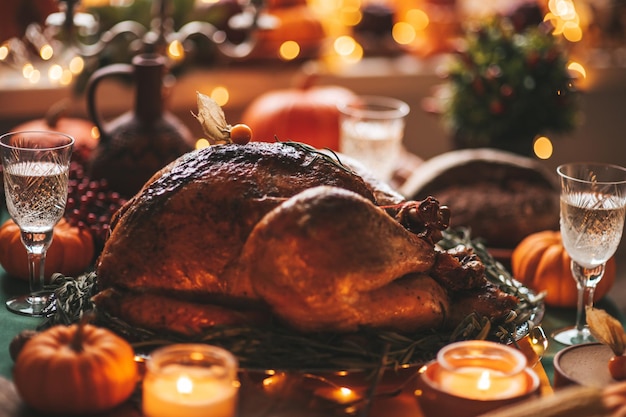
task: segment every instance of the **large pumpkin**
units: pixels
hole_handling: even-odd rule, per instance
[[[546,292],[545,303],[550,306],[561,307],[575,307],[577,303],[577,286],[570,269],[570,258],[563,246],[560,232],[547,230],[531,234],[521,241],[512,253],[511,261],[512,273],[519,281],[537,292]],[[594,296],[594,300],[598,300],[608,293],[616,278],[616,266],[615,259],[611,258],[607,263],[603,278],[597,285]]]
[[[261,95],[251,102],[242,115],[242,122],[251,127],[254,134],[254,140],[272,142],[277,139],[283,141],[291,140],[307,143],[319,149],[327,148],[339,151],[339,113],[337,105],[354,100],[356,96],[353,92],[345,88],[337,86],[310,86],[306,84],[299,88],[294,88],[273,90]]]
[[[13,379],[17,390],[24,402],[39,412],[56,415],[78,415],[95,414],[112,408],[127,400],[134,390],[138,379],[138,372],[134,357],[134,351],[128,342],[106,329],[87,324],[67,326],[56,326],[39,333],[27,341],[17,356],[13,372]]]
[[[53,241],[47,252],[44,274],[47,280],[56,271],[68,276],[75,276],[85,271],[93,260],[95,252],[93,238],[88,230],[72,226],[63,217],[53,229]],[[0,264],[10,276],[28,280],[28,263],[26,250],[21,241],[20,229],[13,220],[7,220],[0,228]]]

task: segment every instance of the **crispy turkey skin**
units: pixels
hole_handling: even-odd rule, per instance
[[[99,293],[94,299],[97,307],[136,326],[194,336],[219,323],[240,323],[270,316],[299,332],[350,332],[364,326],[406,332],[454,326],[453,320],[472,311],[472,299],[493,318],[504,316],[516,305],[513,297],[497,297],[500,290],[489,287],[478,259],[461,251],[441,253],[433,243],[447,225],[450,213],[434,199],[411,203],[360,176],[330,157],[297,144],[252,142],[246,145],[218,145],[188,153],[154,175],[114,217],[111,234],[96,264]],[[485,308],[485,298],[461,296],[467,290],[475,294],[487,293],[500,301],[493,309]],[[462,300],[460,309],[450,300]]]

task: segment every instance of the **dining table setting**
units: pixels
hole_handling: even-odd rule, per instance
[[[162,252],[145,265],[126,266],[122,254],[134,249],[146,256],[154,256],[124,228],[139,233],[153,233],[154,226],[165,220],[159,217],[142,232],[139,211],[145,220],[161,209],[155,203],[161,184],[158,178],[124,204],[112,222],[112,231],[93,264],[74,277],[55,274],[56,280],[39,287],[36,275],[20,279],[3,270],[0,289],[8,307],[1,310],[0,391],[3,416],[34,416],[64,413],[112,416],[158,416],[181,415],[257,416],[310,415],[426,417],[443,414],[476,416],[527,404],[539,407],[554,396],[576,396],[595,412],[604,411],[600,389],[566,374],[554,361],[568,345],[588,344],[590,333],[575,308],[546,305],[546,294],[530,289],[511,275],[512,251],[491,250],[465,230],[448,229],[448,207],[428,198],[414,204],[425,213],[409,222],[397,214],[396,221],[426,242],[436,242],[443,258],[463,246],[462,253],[482,266],[480,278],[498,287],[499,298],[513,300],[506,319],[482,317],[466,310],[454,329],[441,332],[413,331],[402,337],[401,326],[392,332],[349,330],[345,337],[347,320],[325,316],[326,306],[319,312],[305,305],[305,312],[315,320],[299,322],[298,309],[281,312],[290,325],[263,327],[270,337],[249,343],[258,334],[247,328],[243,335],[225,336],[224,329],[240,330],[238,321],[223,328],[196,318],[231,317],[222,309],[223,303],[207,311],[182,304],[181,298],[142,294],[149,284],[141,280],[141,293],[121,294],[109,284],[119,278],[115,271],[155,266]],[[326,164],[343,173],[344,168],[327,154],[299,144],[251,144],[219,144],[176,160],[172,168],[160,172],[168,188],[180,191],[181,175],[193,175],[215,164],[232,164],[231,159],[221,158],[197,167],[197,161],[223,151],[242,153],[266,152],[276,146],[311,156],[307,164]],[[273,278],[278,270],[265,264],[265,259],[281,259],[280,251],[289,250],[275,240],[270,242],[279,252],[267,252],[268,243],[248,248],[250,240],[267,236],[256,230],[244,245],[244,253],[261,251],[259,256],[247,255],[245,260],[255,265],[256,276],[269,267]],[[71,364],[83,354],[106,355],[96,360],[118,368],[117,390],[104,390],[107,380],[88,381],[90,373],[114,375],[95,364]],[[318,276],[320,263],[331,262],[349,245],[355,245],[357,253],[347,248],[348,259],[369,248],[349,239],[329,258],[327,248],[314,260],[313,276]],[[623,312],[603,293],[595,306],[624,324]],[[347,221],[359,227],[357,214],[372,205],[358,197],[342,210],[356,210]],[[317,223],[317,231],[328,227],[323,243],[345,238],[334,233],[338,219],[335,214],[331,223]],[[316,216],[315,200],[336,198],[332,193],[318,195],[308,189],[307,216]],[[30,310],[13,312],[13,299],[24,294],[43,298],[28,302]],[[5,221],[18,218],[10,187],[5,189],[7,205],[3,212]],[[574,338],[558,342],[555,331],[576,324]],[[294,275],[305,281],[310,273],[295,263],[286,279]],[[398,194],[383,183],[378,199],[396,198]],[[271,225],[269,237],[292,219],[286,215]],[[73,403],[67,391],[51,389],[56,383],[74,388],[77,399]],[[180,253],[165,259],[164,270],[180,261]],[[440,287],[427,280],[426,291],[435,298]],[[615,193],[620,196],[626,181],[617,176]],[[363,166],[346,156],[343,161],[363,173]],[[322,337],[289,326],[312,326]],[[66,371],[66,366],[91,369],[87,374]],[[393,181],[402,181],[401,174],[412,171],[405,167],[394,174]],[[400,160],[421,165],[420,159],[406,155]],[[604,192],[609,194],[611,181],[600,179]],[[472,308],[481,308],[472,294],[467,300]],[[396,303],[404,302],[402,293],[392,292]],[[247,175],[258,168],[245,168],[235,175]],[[393,326],[400,318],[396,312],[386,326]],[[385,313],[386,303],[382,302],[374,316]],[[407,289],[412,300],[425,295]],[[24,139],[42,132],[13,134]],[[299,247],[295,250],[316,252],[314,246]],[[33,357],[32,361],[16,362],[20,355]],[[297,242],[298,234],[278,237]],[[428,256],[430,249],[421,248],[418,256]],[[167,243],[176,242],[176,233],[168,235]],[[320,321],[336,331],[321,330]],[[41,264],[27,273],[46,270]],[[603,175],[601,168],[593,167],[594,175]],[[47,334],[49,341],[32,342]],[[213,237],[223,243],[223,231]],[[65,358],[68,348],[76,358]],[[102,400],[95,393],[101,391],[107,393]],[[371,300],[358,308],[371,308]],[[301,241],[310,246],[312,236]],[[547,402],[545,412],[556,406]],[[241,199],[239,190],[230,198]],[[194,219],[195,206],[187,214]],[[176,199],[168,195],[165,205]],[[277,294],[286,292],[285,282]],[[378,237],[390,232],[380,229]],[[209,116],[203,123],[215,123]],[[396,203],[393,207],[414,207]],[[448,296],[435,300],[443,304]],[[262,320],[254,326],[268,326]],[[487,388],[480,388],[487,376]],[[252,314],[268,314],[263,309]],[[127,262],[138,262],[132,255]],[[282,259],[281,267],[290,263]],[[345,279],[339,274],[333,280]],[[194,220],[193,227],[202,227]]]
[[[70,84],[90,58],[99,57],[121,37],[137,39],[122,48],[134,55],[125,63],[98,62],[82,80],[86,116],[80,132],[58,123],[65,103],[57,103],[44,119],[13,125],[0,134],[0,297],[0,417],[86,416],[113,417],[535,417],[618,417],[626,414],[626,310],[615,288],[626,278],[622,246],[626,204],[626,168],[616,163],[569,158],[550,169],[555,135],[571,135],[581,118],[579,83],[587,77],[584,66],[572,61],[559,36],[575,44],[580,21],[571,0],[550,1],[545,7],[525,4],[463,28],[459,19],[452,28],[434,20],[429,30],[445,30],[443,77],[417,107],[407,91],[352,89],[342,85],[315,85],[323,76],[376,52],[408,72],[423,39],[432,7],[447,18],[458,12],[431,0],[424,9],[360,10],[373,26],[355,24],[353,36],[338,36],[332,56],[322,56],[325,25],[307,1],[234,2],[223,27],[195,19],[175,29],[168,0],[154,0],[150,27],[125,19],[96,36],[93,45],[72,42],[79,60],[63,74]],[[174,74],[188,58],[203,58],[202,39],[214,47],[213,65],[228,63],[235,80],[243,67],[273,66],[290,65],[298,74],[296,87],[246,95],[199,81],[183,117],[168,108],[177,91]],[[421,111],[440,120],[452,146],[432,156],[419,155],[407,145],[434,139],[415,133],[415,114]],[[54,37],[92,15],[68,2],[45,23]],[[107,105],[120,78],[134,105],[115,116]],[[23,52],[12,43],[0,46],[0,61],[14,62]],[[235,112],[229,104],[229,94],[247,105]],[[315,36],[300,38],[305,27]],[[115,111],[128,102],[119,98]]]

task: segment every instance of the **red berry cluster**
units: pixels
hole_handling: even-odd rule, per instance
[[[71,162],[69,171],[68,194],[65,215],[66,220],[73,226],[88,229],[93,236],[96,247],[102,247],[109,233],[109,227],[112,216],[126,201],[120,194],[109,189],[107,181],[103,179],[93,180],[86,175],[83,165],[77,162]]]

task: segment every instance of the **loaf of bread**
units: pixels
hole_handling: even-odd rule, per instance
[[[513,248],[526,236],[534,232],[551,229],[557,230],[559,226],[559,189],[556,173],[551,172],[537,160],[503,151],[489,148],[479,148],[450,151],[427,160],[419,164],[399,190],[405,196],[410,199],[420,199],[430,195],[445,203],[451,210],[451,227],[466,226],[470,228],[472,236],[483,240],[487,246],[494,248]]]

